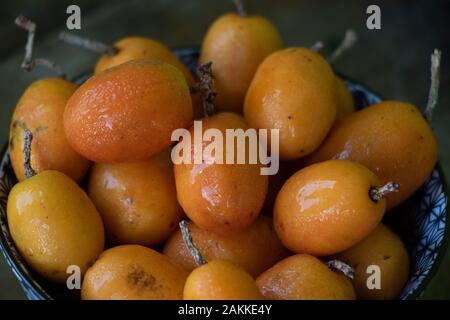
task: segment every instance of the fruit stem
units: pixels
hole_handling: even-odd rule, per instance
[[[342,273],[347,277],[351,279],[354,279],[355,275],[355,272],[353,268],[345,263],[339,260],[331,260],[327,262],[326,263],[326,264],[331,270],[335,272],[338,271]]]
[[[389,194],[394,192],[398,192],[400,188],[400,184],[395,182],[389,182],[384,185],[380,187],[371,187],[369,191],[369,195],[371,199],[375,202],[377,202],[382,199],[386,197]]]
[[[85,38],[63,31],[59,35],[59,39],[71,45],[77,46],[93,52],[104,54],[109,55],[107,56],[112,56],[116,55],[119,51],[119,49],[113,46],[97,41],[92,40]]]
[[[247,15],[247,13],[243,4],[242,0],[232,0],[236,8],[237,13],[242,17],[246,17]]]
[[[203,257],[198,249],[194,244],[193,241],[192,236],[189,230],[189,221],[185,219],[179,223],[179,225],[181,232],[183,241],[194,259],[198,267],[199,266],[206,264],[207,262]]]
[[[431,122],[432,117],[433,113],[438,101],[439,88],[440,80],[440,72],[441,50],[435,49],[431,56],[431,82],[428,99],[426,108],[424,112],[424,116],[427,121]]]
[[[327,59],[329,63],[333,63],[336,61],[357,42],[358,38],[356,32],[352,29],[348,29],[345,33],[343,40]]]
[[[62,68],[53,62],[43,58],[32,58],[33,51],[34,41],[36,30],[36,24],[32,21],[27,18],[23,15],[19,15],[15,20],[15,24],[28,32],[27,42],[26,42],[24,59],[20,67],[29,73],[34,67],[39,66],[44,66],[52,70],[56,71],[61,78],[65,78],[65,74],[62,70]]]
[[[207,62],[197,67],[196,74],[199,80],[200,81],[190,88],[192,93],[201,92],[202,96],[204,117],[209,117],[215,113],[215,108],[213,102],[218,93],[214,89],[214,78],[212,72],[212,62]]]
[[[324,45],[322,41],[317,41],[310,47],[310,51],[311,50],[318,53],[322,51],[324,47]]]
[[[36,173],[32,167],[31,164],[31,143],[33,139],[33,135],[31,131],[27,129],[26,131],[25,129],[24,143],[23,150],[24,158],[25,178],[30,178],[37,174]]]

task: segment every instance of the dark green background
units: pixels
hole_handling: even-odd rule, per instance
[[[403,1],[399,0],[377,1],[348,1],[322,0],[296,1],[244,0],[250,13],[264,14],[276,24],[288,46],[310,46],[317,40],[323,40],[329,48],[335,46],[347,28],[353,28],[358,32],[360,40],[354,48],[335,65],[337,70],[364,83],[387,98],[408,101],[419,106],[425,106],[429,85],[429,55],[435,47],[443,49],[441,88],[441,99],[432,122],[440,144],[440,159],[447,177],[450,177],[450,129],[450,37],[449,1]],[[50,0],[22,1],[0,1],[0,143],[6,142],[9,121],[14,107],[23,90],[34,80],[50,73],[42,69],[27,73],[20,70],[19,66],[22,59],[26,33],[14,26],[13,19],[22,12],[39,24],[34,56],[48,57],[63,66],[71,78],[91,68],[97,57],[93,54],[70,47],[57,41],[57,33],[65,28],[66,8],[69,4],[79,4],[82,10],[82,30],[77,33],[99,40],[110,42],[127,35],[144,35],[158,39],[170,46],[199,44],[209,24],[219,15],[234,9],[230,0],[179,1],[175,0],[138,1],[103,1],[95,0],[73,1]],[[438,273],[424,294],[424,298],[450,299],[450,254],[447,253]],[[0,299],[22,299],[24,295],[2,258],[0,258]],[[382,11],[382,30],[370,31],[365,28],[366,9],[369,4],[378,4]]]

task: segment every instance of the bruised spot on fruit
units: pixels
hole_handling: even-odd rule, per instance
[[[21,120],[15,120],[12,125],[13,128],[20,128],[24,130],[28,129],[27,128],[27,126],[25,122]]]
[[[152,275],[144,271],[141,266],[134,264],[130,266],[130,271],[127,276],[127,282],[132,288],[136,288],[139,290],[146,290],[155,291],[158,287],[156,283],[156,278]]]
[[[387,260],[391,258],[391,256],[385,256],[384,255],[383,260]]]
[[[293,118],[293,116],[292,115],[288,115],[287,119],[288,118],[290,120],[294,119]]]
[[[48,129],[48,126],[40,126],[36,128],[33,133],[38,133],[44,131]]]
[[[312,59],[308,56],[304,54],[302,55],[308,62],[312,62]]]

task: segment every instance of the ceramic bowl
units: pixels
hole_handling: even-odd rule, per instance
[[[383,221],[388,225],[402,238],[408,250],[411,261],[411,267],[409,279],[399,298],[404,299],[418,299],[423,292],[437,270],[445,250],[448,231],[447,212],[448,192],[442,170],[438,165],[424,184],[409,200],[394,211],[386,215]],[[8,193],[17,181],[11,166],[10,159],[5,145],[1,153],[0,174],[0,248],[8,264],[20,283],[29,299],[43,300],[52,299],[79,299],[79,292],[67,290],[64,286],[53,284],[43,279],[32,270],[27,265],[17,251],[8,229],[6,208]],[[383,100],[380,96],[361,84],[342,76],[353,95],[357,107],[362,108]],[[189,48],[181,48],[173,50],[177,55],[190,69],[194,70],[198,60],[199,53],[197,49]],[[75,80],[79,83],[84,81],[91,75],[87,73]]]

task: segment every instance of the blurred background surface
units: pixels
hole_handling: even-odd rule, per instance
[[[450,1],[412,0],[367,1],[361,0],[336,1],[332,0],[244,0],[248,13],[265,15],[278,27],[287,46],[311,46],[316,40],[322,40],[329,49],[338,43],[348,28],[357,30],[360,42],[334,65],[337,71],[363,83],[386,98],[407,101],[421,107],[425,106],[428,94],[430,55],[434,48],[440,48],[443,52],[440,101],[432,122],[436,134],[440,144],[440,161],[447,177],[450,177],[450,21]],[[65,29],[67,5],[78,4],[82,11],[82,29],[75,33],[109,43],[127,35],[143,35],[157,39],[169,46],[198,45],[211,22],[219,15],[234,10],[231,0],[155,0],[151,1],[139,0],[122,1],[118,0],[34,0],[0,1],[0,106],[0,144],[6,143],[9,121],[17,101],[23,91],[32,81],[52,74],[47,69],[37,69],[28,74],[20,69],[27,33],[14,25],[14,18],[21,12],[38,24],[34,56],[49,58],[62,66],[71,78],[90,70],[98,57],[94,54],[69,46],[58,41],[58,33]],[[427,299],[450,299],[450,251],[448,250],[438,272],[422,296]],[[24,295],[1,255],[0,258],[0,299],[25,299]],[[378,4],[381,8],[382,30],[372,30],[366,28],[366,7],[371,4]]]

